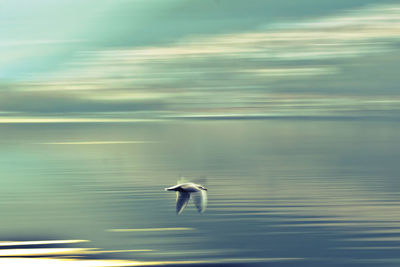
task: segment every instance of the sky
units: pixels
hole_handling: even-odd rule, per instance
[[[202,118],[310,116],[381,117],[398,116],[400,108],[399,84],[400,46],[400,5],[398,1],[356,0],[352,1],[304,0],[288,1],[266,0],[95,0],[35,0],[0,0],[0,122],[112,121],[183,118]]]

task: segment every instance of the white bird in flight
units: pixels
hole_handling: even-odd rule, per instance
[[[189,182],[187,183],[182,183],[165,189],[165,191],[176,191],[177,198],[176,199],[176,211],[179,215],[187,205],[189,201],[191,193],[193,194],[193,198],[198,211],[202,214],[205,210],[207,205],[207,188],[199,184]]]

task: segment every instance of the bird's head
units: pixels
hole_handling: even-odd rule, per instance
[[[206,189],[205,187],[201,185],[197,186],[202,190],[203,190],[207,191],[207,187]]]
[[[165,188],[165,191],[178,191],[179,187],[177,186],[171,186],[173,187]]]

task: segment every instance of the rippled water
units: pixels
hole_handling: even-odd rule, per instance
[[[321,120],[282,120],[231,121],[178,121],[120,124],[0,124],[0,204],[1,220],[0,265],[5,266],[17,263],[28,266],[118,266],[177,264],[191,265],[280,266],[398,266],[400,262],[400,166],[399,123],[395,121]],[[173,192],[164,192],[165,187],[174,185],[181,175],[188,179],[205,183],[209,190],[209,205],[205,214],[199,214],[191,202],[180,216],[175,214],[175,196]]]

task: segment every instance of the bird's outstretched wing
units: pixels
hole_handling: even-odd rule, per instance
[[[203,213],[205,210],[207,206],[207,191],[203,190],[201,190],[193,194],[193,196],[195,204],[199,212]]]
[[[190,193],[182,192],[177,191],[176,194],[177,194],[176,205],[176,211],[179,215],[187,205],[190,198]]]

